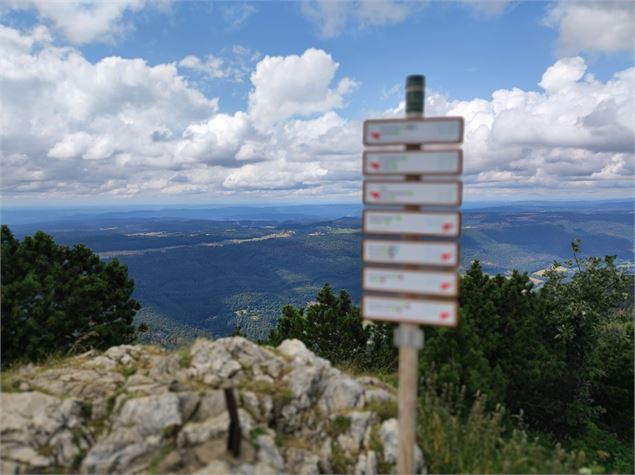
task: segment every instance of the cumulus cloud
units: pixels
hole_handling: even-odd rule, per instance
[[[468,183],[472,182],[475,187],[485,187],[507,193],[514,193],[517,188],[531,189],[541,193],[565,196],[569,192],[579,193],[582,188],[592,192],[619,194],[627,196],[631,195],[635,168],[634,140],[635,132],[633,94],[635,87],[635,67],[616,73],[610,81],[602,83],[586,72],[587,67],[582,57],[562,58],[546,70],[539,84],[543,91],[527,91],[516,89],[494,91],[491,100],[449,101],[443,105],[445,115],[462,115],[466,119],[465,156],[465,168]]]
[[[301,56],[293,55],[282,57],[273,57],[267,56],[259,62],[251,78],[254,88],[249,95],[249,114],[261,128],[265,128],[276,122],[295,115],[307,115],[326,111],[344,106],[344,96],[354,88],[357,83],[349,78],[342,78],[334,88],[330,87],[339,65],[324,50],[308,49]]]
[[[337,64],[324,50],[308,50],[300,55],[263,58],[254,68],[248,108],[231,114],[220,112],[217,98],[207,98],[180,74],[176,64],[148,65],[144,60],[113,57],[90,63],[77,49],[55,47],[46,27],[26,33],[0,26],[0,88],[3,106],[0,110],[1,143],[0,154],[2,194],[4,198],[37,197],[46,199],[115,197],[157,200],[169,195],[199,195],[205,199],[240,196],[249,199],[359,199],[361,184],[361,122],[343,118],[336,110],[342,106],[355,81],[336,78]],[[625,69],[603,83],[590,75],[582,57],[562,58],[546,70],[534,90],[504,89],[495,91],[490,98],[455,101],[433,91],[426,99],[426,115],[460,115],[466,118],[465,175],[467,196],[525,195],[566,197],[570,192],[578,195],[628,196],[632,191],[635,162],[633,153],[635,68]],[[403,104],[385,112],[387,116],[403,116]],[[251,55],[237,47],[236,54]]]
[[[547,25],[557,27],[559,32],[558,48],[561,54],[574,54],[585,51],[609,53],[621,50],[633,50],[635,46],[635,8],[631,2],[618,0],[564,1],[560,0],[548,13],[544,20]]]
[[[353,125],[327,109],[343,105],[342,95],[352,86],[348,80],[332,85],[337,64],[323,51],[310,51],[300,56],[275,58],[283,72],[298,75],[314,73],[319,79],[299,92],[306,95],[306,105],[301,97],[264,86],[257,80],[278,77],[268,58],[263,59],[253,85],[254,109],[228,114],[218,112],[218,98],[208,99],[181,75],[175,64],[148,65],[144,60],[111,57],[92,63],[74,48],[55,46],[47,29],[39,27],[28,33],[0,26],[0,85],[3,107],[0,111],[2,142],[0,153],[2,194],[6,197],[32,196],[123,197],[205,193],[215,196],[258,193],[257,178],[262,177],[262,193],[322,193],[356,193],[348,184],[359,147],[357,124]],[[270,117],[281,123],[273,130],[261,130],[256,127],[275,100],[279,101],[283,113],[276,112]],[[237,45],[231,53],[255,62],[259,54]],[[284,120],[292,115],[315,114],[325,113],[309,120]],[[325,165],[339,153],[346,153],[343,164]],[[198,62],[190,58],[178,67],[196,67]],[[312,139],[322,145],[312,150]],[[332,144],[330,151],[323,148],[326,143]]]
[[[68,0],[62,1],[40,0],[9,0],[7,8],[35,10],[41,18],[49,22],[51,26],[73,44],[83,44],[98,41],[112,42],[122,35],[131,28],[131,24],[124,22],[125,13],[139,11],[148,5],[147,0],[116,0],[102,1]],[[151,3],[156,7],[164,7],[168,4],[167,0]]]

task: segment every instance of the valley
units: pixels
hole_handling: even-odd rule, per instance
[[[80,221],[71,214],[57,220],[10,224],[18,238],[40,229],[54,236],[57,242],[67,245],[85,244],[103,259],[117,259],[126,264],[135,283],[135,297],[143,306],[136,319],[152,328],[143,338],[173,347],[200,335],[226,336],[238,327],[253,339],[264,338],[286,304],[304,306],[310,302],[326,281],[336,290],[347,289],[356,303],[360,296],[360,257],[361,237],[359,208],[354,205],[335,208],[325,206],[323,215],[316,206],[304,211],[301,206],[280,209],[260,208],[236,210],[243,219],[228,219],[229,211],[205,213],[201,210],[183,216],[173,210],[158,211],[83,214]],[[570,243],[576,239],[582,240],[582,254],[588,256],[616,255],[619,265],[633,269],[633,212],[626,202],[582,208],[538,205],[485,207],[463,210],[463,233],[461,237],[461,269],[478,259],[487,273],[507,273],[514,269],[529,273],[535,285],[542,285],[542,271],[556,261],[563,263],[572,257]]]

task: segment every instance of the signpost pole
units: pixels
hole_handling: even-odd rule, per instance
[[[416,324],[406,323],[401,323],[395,337],[395,343],[399,348],[399,384],[398,388],[399,426],[399,449],[397,465],[397,473],[404,475],[414,473],[414,452],[416,432],[416,415],[418,372],[418,352],[423,346],[423,332]],[[406,83],[406,118],[423,118],[425,86],[425,77],[421,75],[407,76]],[[406,175],[406,181],[419,181],[419,175]],[[421,150],[421,145],[406,145],[406,150]],[[419,211],[419,206],[405,208],[408,210]],[[403,296],[408,297],[405,293]]]
[[[458,180],[428,180],[429,175],[453,177],[462,173],[463,153],[454,146],[463,143],[464,121],[463,117],[440,117],[424,118],[425,77],[420,75],[406,77],[406,118],[372,119],[364,121],[363,144],[372,148],[363,151],[362,164],[364,176],[371,178],[364,181],[363,203],[372,207],[363,214],[365,235],[394,235],[379,239],[365,237],[362,242],[362,288],[362,319],[399,322],[394,341],[399,350],[398,394],[399,420],[397,474],[415,474],[416,424],[418,377],[418,354],[423,347],[424,335],[419,325],[454,327],[458,325],[459,243],[461,221],[459,212],[422,211],[421,206],[444,207],[460,206],[462,198],[462,182]],[[426,238],[433,236],[453,239],[434,242]],[[400,149],[374,148],[379,146],[406,146]],[[393,175],[394,180],[378,179],[384,175]],[[376,207],[392,205],[392,209],[377,209]],[[423,150],[426,144],[435,146]],[[449,148],[438,148],[445,143]]]

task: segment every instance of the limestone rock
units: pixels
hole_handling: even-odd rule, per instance
[[[350,427],[347,432],[338,436],[337,441],[340,446],[349,453],[357,453],[361,447],[365,434],[372,424],[379,422],[379,418],[376,414],[369,412],[354,411],[347,414],[350,420]]]
[[[363,407],[364,403],[362,385],[352,378],[336,370],[332,370],[328,378],[323,378],[321,384],[323,391],[317,405],[323,414],[331,414],[342,410]]]
[[[305,344],[301,341],[296,339],[284,340],[277,348],[278,351],[289,359],[292,365],[297,366],[307,366],[309,365],[321,367],[330,367],[330,362],[317,356],[306,348]]]
[[[355,466],[353,471],[354,475],[377,475],[377,460],[376,453],[372,450],[365,453],[361,453]]]
[[[294,447],[290,447],[285,450],[286,468],[286,472],[301,475],[317,475],[319,472],[318,462],[319,464],[319,457],[311,452],[307,449]]]
[[[398,422],[396,418],[392,418],[383,422],[380,429],[380,436],[383,444],[384,452],[384,460],[389,463],[397,463],[398,453]],[[424,469],[423,453],[419,447],[415,445],[415,467],[416,473],[422,473]]]
[[[119,415],[115,421],[114,427],[134,427],[137,432],[142,436],[155,435],[160,436],[163,430],[171,426],[180,426],[182,422],[179,405],[179,399],[175,393],[165,393],[160,395],[137,398],[127,400],[123,405]]]
[[[53,367],[42,368],[32,365],[14,370],[20,393],[0,393],[0,473],[155,473],[246,474],[271,475],[283,473],[314,474],[334,470],[333,456],[345,455],[352,462],[350,469],[361,475],[376,475],[379,460],[395,463],[397,455],[397,423],[394,418],[379,425],[379,416],[370,410],[369,402],[390,402],[396,399],[390,387],[375,378],[355,378],[331,366],[329,362],[316,356],[299,340],[286,340],[276,349],[259,346],[243,338],[224,338],[214,341],[198,339],[185,354],[137,345],[121,345],[101,353],[93,351],[58,362]],[[234,458],[226,449],[230,420],[223,388],[234,388],[242,434],[240,457]],[[350,425],[333,440],[332,424],[336,416],[349,417]],[[383,452],[376,452],[368,447],[373,426],[383,442]],[[417,449],[417,470],[422,468],[421,450]]]

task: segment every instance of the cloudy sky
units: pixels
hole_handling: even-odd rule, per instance
[[[403,83],[408,74],[427,75],[426,115],[462,115],[466,121],[464,182],[466,200],[632,198],[635,172],[634,136],[635,132],[635,4],[628,1],[543,2],[535,1],[398,1],[386,0],[279,2],[188,2],[125,0],[91,3],[85,1],[7,0],[0,5],[0,164],[2,205],[179,203],[360,202],[362,127],[363,119],[403,115]]]

